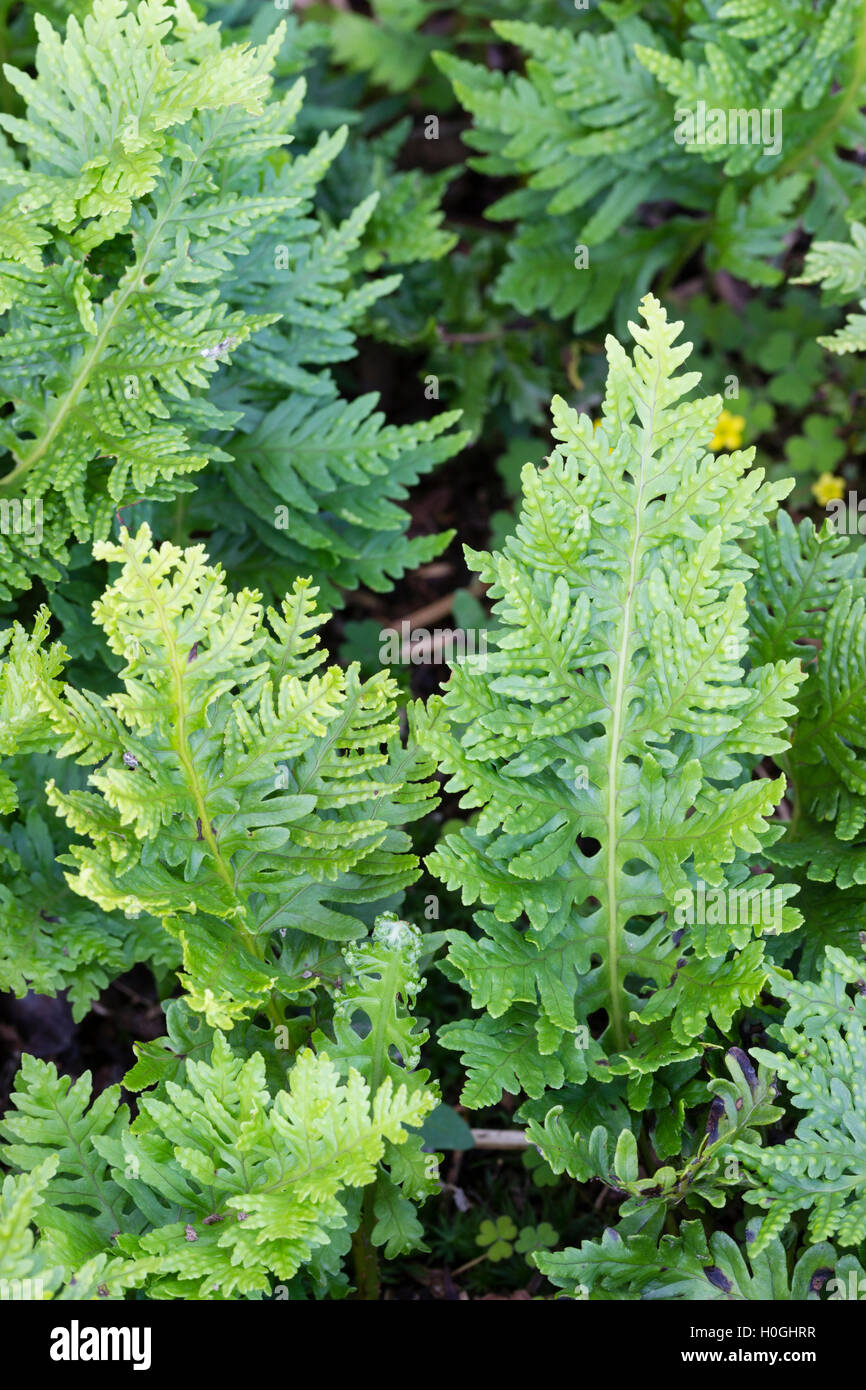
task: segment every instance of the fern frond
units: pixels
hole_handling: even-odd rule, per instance
[[[331,376],[313,369],[352,356],[356,332],[371,304],[398,284],[394,276],[355,285],[350,262],[377,198],[368,198],[337,228],[325,228],[310,212],[315,189],[344,143],[345,129],[324,135],[294,161],[285,153],[306,87],[302,80],[275,95],[271,70],[284,33],[279,24],[262,44],[221,43],[220,30],[196,19],[186,0],[148,0],[134,8],[123,0],[97,0],[82,25],[72,15],[64,38],[40,19],[35,75],[13,72],[10,78],[27,104],[26,115],[0,121],[11,140],[0,167],[10,200],[0,211],[0,306],[10,312],[0,346],[0,395],[12,408],[1,424],[0,443],[11,459],[0,482],[0,524],[10,540],[0,561],[0,595],[28,585],[35,573],[54,585],[72,540],[105,539],[117,510],[143,498],[158,504],[194,490],[190,476],[210,464],[226,466],[214,484],[220,499],[199,499],[211,532],[224,512],[226,479],[242,501],[227,531],[267,539],[293,573],[335,573],[338,588],[368,581],[386,589],[393,574],[442,548],[446,538],[404,539],[408,516],[396,503],[419,474],[459,447],[459,436],[432,442],[455,422],[453,413],[414,427],[381,430],[381,415],[367,425],[367,450],[357,454],[349,430],[370,413],[374,402],[344,403]],[[278,401],[291,411],[297,426],[261,476],[245,451],[247,438],[286,427]],[[309,445],[296,473],[291,462],[310,426],[323,434],[319,452]],[[292,542],[279,529],[278,507],[292,512]],[[328,407],[340,427],[328,429],[314,410]]]
[[[260,1296],[270,1290],[273,1278],[288,1280],[307,1264],[324,1274],[340,1251],[348,1223],[345,1189],[369,1184],[387,1145],[403,1144],[407,1126],[418,1126],[436,1101],[421,1090],[413,1096],[387,1078],[374,1093],[354,1069],[344,1082],[328,1056],[301,1052],[289,1072],[287,1088],[270,1095],[260,1054],[241,1058],[216,1032],[208,1060],[187,1060],[182,1083],[169,1080],[139,1101],[139,1116],[131,1127],[114,1088],[99,1095],[88,1111],[89,1074],[72,1086],[49,1065],[27,1058],[2,1132],[9,1140],[3,1160],[27,1171],[45,1156],[57,1164],[57,1176],[48,1180],[45,1199],[49,1205],[41,1221],[49,1250],[71,1270],[84,1255],[106,1259],[103,1282],[109,1297],[143,1286],[150,1298]]]
[[[841,591],[845,580],[856,578],[862,571],[866,553],[850,547],[848,540],[828,526],[817,532],[809,517],[795,525],[786,511],[779,510],[775,529],[764,528],[756,537],[755,554],[758,564],[749,588],[750,656],[755,664],[785,658],[798,658],[807,663],[815,659],[815,644],[823,632],[825,614]]]
[[[697,6],[675,17],[665,5],[645,19],[635,13],[639,6],[604,7],[603,16],[561,16],[547,24],[524,19],[494,22],[496,35],[525,54],[525,72],[501,73],[446,52],[435,57],[474,123],[466,141],[479,153],[470,163],[490,176],[518,178],[520,185],[491,206],[488,216],[518,221],[507,243],[508,262],[498,280],[498,295],[525,313],[543,309],[557,318],[572,316],[576,333],[585,333],[615,309],[619,322],[662,265],[671,277],[701,248],[709,269],[724,270],[755,285],[776,285],[783,277],[781,227],[802,213],[818,235],[847,209],[859,183],[842,151],[857,149],[866,132],[862,113],[866,68],[863,7],[854,0],[800,0],[781,7],[775,0],[731,1],[718,7]],[[828,199],[820,208],[809,202],[812,169]],[[645,213],[658,208],[661,228]]]
[[[766,977],[761,925],[734,914],[679,916],[676,905],[705,883],[729,894],[748,879],[747,860],[779,836],[767,823],[784,790],[784,779],[748,781],[748,761],[772,748],[782,753],[802,673],[797,659],[782,658],[744,671],[746,584],[754,564],[740,546],[766,524],[787,484],[765,484],[746,453],[712,456],[705,445],[719,411],[718,399],[689,400],[697,375],[677,373],[690,348],[674,345],[679,330],[650,295],[642,303],[633,362],[615,340],[608,339],[609,373],[601,427],[554,401],[555,451],[545,469],[523,471],[524,503],[516,531],[499,554],[469,556],[495,603],[494,652],[456,668],[442,703],[429,704],[421,735],[469,809],[479,808],[471,826],[444,837],[427,864],[447,885],[493,909],[477,918],[481,940],[452,940],[449,962],[489,1017],[445,1026],[441,1040],[464,1053],[471,1104],[489,1103],[502,1087],[538,1097],[546,1087],[654,1069],[698,1054],[709,1019],[725,1030],[738,1009],[756,998]],[[777,905],[770,932],[791,930],[800,919],[784,902],[795,889],[753,880]],[[590,1045],[587,1021],[601,1010],[606,1018]]]
[[[795,283],[821,283],[825,290],[847,299],[860,294],[866,287],[866,226],[854,220],[851,225],[851,240],[848,244],[835,241],[815,241],[809,249],[802,274]],[[849,315],[844,326],[831,335],[819,338],[821,344],[838,355],[866,350],[866,313]],[[866,298],[860,300],[860,308],[866,311]]]
[[[5,757],[39,751],[45,747],[48,731],[45,719],[34,707],[32,697],[33,688],[57,689],[67,653],[61,643],[53,643],[46,650],[45,643],[49,630],[50,614],[44,605],[37,613],[30,635],[18,622],[0,633],[0,755]],[[8,814],[18,806],[18,798],[14,784],[6,772],[0,771],[0,814]]]
[[[44,230],[38,232],[31,251],[1,264],[3,305],[11,311],[0,347],[0,391],[15,410],[4,420],[1,442],[13,459],[0,483],[4,499],[44,499],[48,535],[22,535],[18,544],[47,579],[55,579],[71,532],[82,538],[106,535],[115,507],[143,492],[165,498],[190,487],[184,476],[204,466],[211,452],[200,436],[224,417],[195,405],[228,353],[263,321],[231,312],[220,296],[219,277],[253,236],[293,202],[272,173],[252,195],[237,177],[252,131],[259,150],[278,148],[300,100],[301,90],[264,112],[275,45],[221,47],[219,33],[197,22],[185,0],[169,5],[149,0],[131,12],[123,0],[98,0],[81,26],[72,15],[62,40],[46,19],[38,20],[37,76],[11,71],[10,79],[27,103],[26,118],[3,116],[1,125],[28,153],[27,162],[5,162],[0,173],[18,207],[33,210],[56,245],[55,261],[43,265]],[[218,183],[214,172],[233,149],[237,166]],[[4,591],[21,583],[15,570],[3,562]]]
[[[758,1250],[754,1244],[758,1223],[753,1221],[746,1229],[746,1245],[742,1248],[727,1234],[718,1230],[708,1240],[700,1221],[685,1222],[678,1237],[608,1228],[600,1242],[586,1241],[577,1249],[534,1255],[533,1260],[550,1281],[573,1298],[596,1300],[774,1301],[815,1301],[832,1276],[847,1286],[853,1273],[856,1287],[864,1271],[854,1256],[838,1254],[828,1241],[810,1246],[801,1253],[789,1275],[786,1251],[779,1238]]]
[[[773,976],[774,989],[789,1003],[785,1024],[772,1030],[785,1050],[777,1052],[754,1048],[756,1057],[775,1070],[788,1089],[792,1104],[804,1113],[791,1137],[781,1144],[760,1150],[743,1141],[732,1146],[746,1169],[752,1186],[745,1196],[766,1212],[753,1248],[763,1250],[796,1210],[809,1210],[809,1237],[816,1240],[832,1237],[844,1247],[857,1247],[866,1235],[866,1131],[863,1120],[866,1061],[866,1017],[862,963],[830,947],[819,983],[793,981],[777,972]]]
[[[348,978],[336,998],[331,1028],[333,1042],[324,1034],[314,1035],[314,1045],[325,1050],[344,1076],[352,1067],[364,1078],[374,1093],[387,1078],[396,1087],[405,1086],[410,1096],[422,1091],[429,1109],[438,1101],[438,1087],[429,1085],[429,1072],[418,1069],[422,1047],[429,1035],[413,1013],[416,998],[425,983],[418,973],[424,938],[418,928],[389,912],[378,917],[370,938],[349,944],[344,953]],[[421,1134],[409,1134],[398,1149],[388,1143],[367,1198],[376,1219],[371,1231],[372,1243],[384,1246],[387,1259],[415,1248],[426,1249],[414,1205],[439,1190],[436,1157],[423,1153]]]
[[[93,611],[112,651],[122,659],[122,691],[105,698],[66,687],[62,695],[43,684],[39,693],[62,755],[93,766],[86,791],[64,791],[50,781],[47,796],[75,832],[86,837],[64,858],[73,889],[105,909],[154,915],[182,943],[190,1001],[222,1028],[268,999],[275,986],[291,998],[304,990],[291,965],[295,935],[343,942],[365,935],[355,904],[386,902],[415,878],[417,864],[402,826],[430,805],[427,762],[400,746],[393,681],[384,672],[363,683],[356,668],[321,671],[312,633],[323,619],[313,614],[314,590],[302,580],[266,625],[257,593],[229,594],[220,569],[209,566],[203,547],[153,546],[145,526],[135,536],[97,546],[98,555],[123,567]]]

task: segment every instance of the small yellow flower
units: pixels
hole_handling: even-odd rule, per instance
[[[741,446],[745,424],[745,417],[732,414],[723,408],[716,424],[715,432],[710,444],[710,448],[715,451],[736,449]]]
[[[593,421],[593,429],[595,433],[603,422],[601,418],[597,420]],[[613,448],[612,445],[609,449],[609,454],[613,452]]]
[[[812,484],[811,490],[819,506],[823,508],[831,501],[844,497],[845,483],[843,479],[830,473],[824,472],[819,477],[816,482]]]

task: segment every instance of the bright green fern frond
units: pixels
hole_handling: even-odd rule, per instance
[[[503,1087],[538,1097],[546,1087],[643,1071],[696,1055],[710,1019],[725,1030],[738,1010],[756,998],[767,973],[761,937],[795,928],[800,915],[784,904],[795,888],[748,877],[748,863],[779,835],[767,823],[784,791],[784,778],[749,780],[749,767],[770,748],[782,754],[802,672],[796,658],[746,668],[746,584],[755,565],[741,546],[766,524],[788,484],[766,484],[746,453],[713,456],[706,447],[719,411],[718,398],[689,400],[697,375],[676,372],[689,353],[656,300],[645,298],[632,362],[617,341],[608,338],[609,373],[601,427],[554,401],[554,435],[560,442],[545,468],[523,471],[524,502],[515,534],[495,555],[469,555],[495,603],[494,651],[456,667],[443,702],[429,704],[421,737],[475,815],[470,826],[445,837],[427,863],[447,885],[493,909],[477,918],[482,937],[453,939],[449,965],[489,1016],[445,1026],[442,1039],[465,1054],[470,1104],[489,1104]],[[596,1030],[585,1025],[600,1012],[605,1020]]]
[[[0,346],[0,399],[7,401],[0,441],[9,456],[0,481],[0,526],[6,540],[0,560],[0,596],[29,585],[35,575],[54,585],[72,539],[105,539],[118,510],[141,500],[162,504],[194,489],[189,475],[214,464],[189,512],[190,525],[216,535],[212,548],[241,572],[252,547],[263,542],[277,557],[270,596],[279,597],[300,573],[328,579],[330,596],[361,582],[383,589],[407,568],[439,552],[448,536],[406,538],[408,516],[400,503],[419,476],[459,448],[455,413],[401,428],[386,426],[371,396],[345,403],[326,367],[352,356],[366,313],[400,279],[358,280],[358,246],[378,199],[371,193],[336,227],[311,214],[317,187],[345,142],[346,128],[325,134],[295,160],[286,153],[305,90],[303,79],[274,94],[271,71],[285,30],[279,24],[261,45],[222,42],[220,30],[196,19],[186,0],[148,0],[134,8],[124,0],[98,0],[82,25],[72,15],[63,38],[43,19],[35,73],[10,74],[27,105],[26,116],[2,118],[11,143],[0,158],[0,178],[10,197],[0,214],[0,308],[9,310]],[[227,486],[239,503],[226,506]]]
[[[406,1087],[410,1094],[423,1092],[431,1108],[438,1100],[438,1088],[428,1084],[429,1072],[418,1069],[421,1048],[429,1035],[413,1014],[416,997],[425,984],[418,971],[425,940],[418,928],[390,913],[377,918],[371,938],[352,943],[343,953],[348,977],[336,996],[332,1026],[333,1043],[322,1032],[313,1039],[317,1047],[325,1049],[344,1075],[354,1066],[375,1092],[385,1079]],[[384,1245],[387,1259],[423,1245],[423,1230],[413,1206],[438,1190],[436,1156],[423,1153],[421,1134],[411,1134],[398,1149],[388,1144],[374,1184],[364,1197],[377,1220],[370,1233],[374,1245]]]
[[[4,1298],[25,1298],[29,1300],[51,1297],[49,1291],[59,1280],[59,1271],[45,1269],[45,1262],[36,1251],[34,1236],[31,1226],[35,1213],[44,1203],[44,1191],[56,1171],[57,1161],[52,1157],[48,1157],[29,1173],[5,1176],[0,1187],[0,1284]]]
[[[37,614],[31,635],[18,623],[0,633],[0,753],[5,757],[44,749],[50,738],[50,731],[44,716],[34,705],[33,692],[35,688],[56,689],[66,660],[66,651],[60,643],[54,643],[46,649],[44,644],[49,630],[50,614],[44,606]],[[7,814],[16,808],[18,799],[14,784],[5,772],[0,771],[0,814]]]
[[[49,238],[39,230],[32,249],[0,264],[4,308],[12,307],[0,346],[0,391],[15,409],[4,421],[1,442],[12,458],[0,483],[4,500],[37,499],[40,527],[12,528],[12,558],[5,562],[0,580],[6,588],[22,586],[15,550],[33,559],[36,571],[53,580],[70,534],[105,536],[115,507],[145,492],[164,499],[190,487],[183,475],[202,467],[214,451],[199,436],[228,417],[194,404],[233,349],[266,320],[231,311],[220,295],[219,279],[255,235],[295,201],[271,166],[253,187],[245,161],[251,137],[260,152],[280,147],[299,104],[301,89],[264,109],[275,45],[221,47],[219,30],[199,24],[185,1],[148,0],[131,12],[124,0],[98,0],[82,25],[70,17],[65,39],[42,19],[35,75],[9,72],[27,104],[27,118],[2,117],[3,128],[27,151],[27,162],[7,159],[0,170],[18,209],[35,212],[57,246],[45,265],[40,247]]]
[[[77,892],[109,911],[151,914],[181,941],[192,1004],[221,1027],[268,1000],[273,988],[292,997],[310,989],[295,969],[299,941],[345,942],[366,934],[355,904],[385,903],[415,878],[418,866],[403,825],[424,812],[431,800],[427,761],[400,746],[394,682],[384,672],[362,682],[356,667],[319,671],[312,631],[317,624],[308,583],[301,580],[267,628],[256,592],[228,593],[221,571],[209,565],[203,547],[153,546],[145,526],[135,536],[97,546],[98,555],[123,567],[93,612],[113,652],[123,659],[121,692],[104,698],[66,687],[62,695],[44,684],[39,693],[63,755],[93,766],[86,790],[65,791],[50,781],[48,798],[85,842],[74,844],[64,862],[74,867],[68,879]]]
[[[87,1111],[89,1075],[72,1086],[50,1066],[25,1057],[10,1113],[3,1126],[5,1162],[29,1172],[45,1157],[57,1172],[48,1178],[40,1220],[46,1250],[69,1272],[86,1258],[104,1260],[103,1285],[108,1297],[122,1296],[125,1289],[145,1287],[149,1297],[228,1298],[269,1292],[273,1278],[288,1280],[307,1264],[322,1278],[335,1272],[334,1262],[348,1246],[346,1189],[370,1184],[387,1145],[400,1148],[410,1127],[419,1126],[436,1100],[421,1090],[412,1095],[387,1079],[374,1092],[354,1069],[345,1080],[327,1056],[301,1052],[289,1072],[286,1089],[269,1092],[261,1055],[239,1056],[217,1032],[206,1060],[187,1060],[180,1081],[169,1080],[139,1101],[139,1116],[131,1127],[113,1088],[97,1098]]]
[[[140,917],[133,925],[119,913],[104,913],[69,890],[56,858],[70,843],[62,828],[49,826],[44,804],[44,785],[51,773],[63,774],[49,754],[57,739],[36,692],[48,701],[59,699],[66,652],[60,643],[47,644],[49,613],[40,608],[30,635],[18,623],[0,634],[0,648],[6,648],[0,666],[0,750],[6,757],[0,776],[0,859],[5,871],[0,887],[0,987],[22,997],[32,990],[53,997],[66,990],[76,1020],[82,1018],[99,992],[138,961],[148,960],[159,969],[176,963],[177,951],[151,918]],[[69,787],[82,781],[73,767],[67,780]]]
[[[85,1073],[73,1083],[68,1076],[59,1075],[54,1065],[24,1054],[12,1098],[12,1106],[0,1124],[0,1134],[4,1139],[3,1162],[26,1172],[50,1157],[56,1166],[51,1180],[49,1201],[40,1224],[56,1233],[58,1240],[79,1229],[76,1213],[87,1213],[89,1255],[103,1247],[107,1249],[113,1236],[130,1225],[129,1201],[96,1148],[96,1137],[120,1134],[128,1123],[129,1109],[120,1102],[120,1087],[109,1087],[91,1102],[91,1074]]]

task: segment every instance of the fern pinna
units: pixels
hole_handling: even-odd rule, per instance
[[[462,1052],[469,1074],[464,1098],[472,1105],[490,1103],[503,1088],[537,1098],[566,1084],[584,1086],[580,1104],[591,1109],[596,1088],[628,1076],[631,1104],[646,1105],[655,1071],[700,1055],[711,1025],[727,1030],[736,1011],[756,999],[767,976],[763,936],[796,928],[800,915],[784,901],[797,889],[749,875],[783,827],[769,822],[785,790],[785,777],[750,779],[750,768],[762,757],[784,751],[802,673],[798,659],[785,657],[746,669],[746,584],[755,565],[743,545],[768,523],[789,484],[768,484],[749,466],[750,451],[713,455],[706,448],[721,406],[718,398],[690,399],[697,376],[677,371],[690,352],[656,300],[645,298],[632,361],[616,340],[608,339],[609,374],[601,427],[554,401],[555,450],[544,468],[523,469],[524,502],[515,534],[498,554],[469,556],[489,590],[499,622],[491,655],[469,660],[453,673],[444,701],[428,713],[423,740],[469,808],[479,808],[469,827],[445,836],[427,864],[468,902],[485,903],[480,938],[452,934],[447,966],[487,1014],[445,1027],[442,1041]],[[685,900],[744,890],[745,885],[774,911],[745,914],[678,912]]]

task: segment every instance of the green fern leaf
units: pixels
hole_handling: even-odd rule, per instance
[[[317,670],[325,656],[314,649],[314,590],[302,580],[266,626],[256,593],[228,594],[221,571],[208,565],[202,546],[182,551],[168,542],[153,550],[146,526],[136,537],[97,547],[99,556],[122,563],[120,574],[93,610],[113,652],[122,659],[123,691],[105,698],[66,687],[61,696],[44,682],[39,693],[62,755],[93,766],[87,791],[64,791],[51,780],[47,798],[86,842],[76,842],[65,859],[72,888],[107,910],[150,914],[181,942],[191,1003],[221,1028],[267,1001],[275,987],[291,998],[309,990],[295,964],[299,941],[315,954],[315,939],[344,942],[366,934],[354,904],[383,903],[414,879],[417,864],[402,826],[424,812],[431,800],[427,762],[400,746],[392,680],[384,672],[363,683],[356,668]]]
[[[786,1023],[774,1031],[785,1049],[781,1053],[754,1048],[757,1058],[775,1069],[787,1088],[794,1106],[805,1112],[797,1124],[794,1137],[761,1151],[746,1142],[734,1143],[733,1147],[746,1169],[752,1186],[746,1197],[766,1212],[754,1249],[763,1250],[777,1230],[798,1210],[809,1210],[809,1234],[812,1239],[834,1238],[844,1247],[858,1246],[866,1235],[866,1129],[862,1120],[864,1075],[866,1071],[866,1028],[864,1020],[862,964],[830,947],[824,971],[818,985],[774,975],[774,987],[789,1002]],[[856,991],[853,1001],[847,991],[853,983]]]
[[[677,931],[674,904],[703,882],[731,892],[745,879],[747,859],[779,835],[767,825],[785,783],[743,777],[749,760],[772,746],[781,754],[802,672],[795,658],[744,670],[746,589],[752,565],[739,544],[765,525],[786,485],[764,484],[746,455],[711,456],[704,445],[719,411],[719,400],[688,401],[696,376],[675,374],[690,349],[673,346],[679,330],[650,296],[641,305],[646,327],[631,326],[638,345],[633,364],[616,341],[608,339],[609,376],[601,428],[554,401],[554,434],[561,441],[545,470],[523,472],[524,502],[516,533],[500,555],[470,556],[496,605],[495,653],[468,660],[454,671],[443,705],[429,705],[420,737],[476,814],[473,827],[445,837],[427,863],[443,882],[493,909],[478,918],[482,942],[452,942],[449,963],[490,1013],[477,1024],[447,1024],[441,1040],[461,1050],[469,1065],[471,1104],[488,1103],[502,1086],[538,1097],[545,1086],[646,1070],[696,1055],[709,1017],[727,1030],[737,1009],[757,998],[766,975],[760,926],[723,915],[716,927],[696,921]],[[603,1010],[598,1055],[582,1056],[572,1034]],[[794,888],[776,889],[779,912],[772,931],[796,928],[800,914],[781,905]]]

